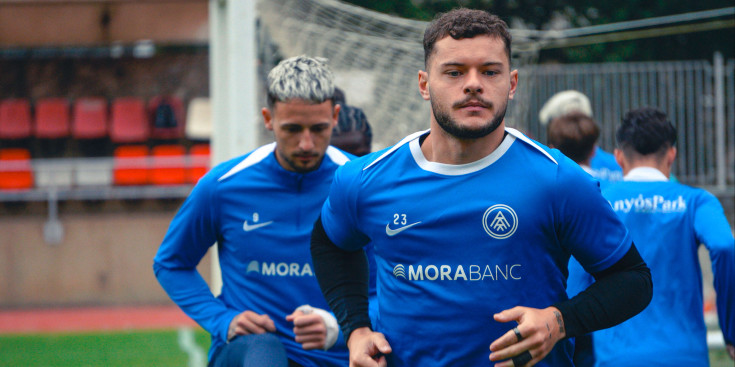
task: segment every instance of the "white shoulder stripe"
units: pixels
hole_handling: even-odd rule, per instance
[[[327,149],[326,151],[326,155],[336,164],[340,166],[341,166],[350,161],[350,159],[338,149],[330,145]]]
[[[395,151],[403,145],[415,139],[428,132],[429,129],[423,131],[419,131],[407,136],[404,138],[390,149],[385,152],[365,167],[363,170],[366,170],[381,160]]]
[[[512,135],[530,145],[542,153],[548,158],[556,164],[558,163],[547,151],[540,147],[530,139],[523,134],[517,130],[512,128],[506,127],[506,131]]]
[[[276,142],[260,147],[255,150],[243,160],[218,179],[219,182],[251,166],[265,159],[268,155],[274,151]]]

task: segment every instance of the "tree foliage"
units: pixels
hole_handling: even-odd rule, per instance
[[[699,11],[733,7],[733,0],[700,0],[695,2],[684,0],[635,0],[613,1],[565,0],[347,0],[347,2],[370,9],[402,17],[429,21],[438,13],[461,7],[484,9],[499,15],[513,27],[522,27],[539,30],[573,28],[681,14]],[[596,43],[583,46],[545,50],[540,54],[540,61],[581,62],[678,60],[689,59],[710,59],[715,51],[721,51],[727,59],[735,56],[735,27],[726,28],[621,41]]]

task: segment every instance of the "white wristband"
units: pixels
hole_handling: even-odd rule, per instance
[[[335,344],[339,334],[339,327],[336,318],[332,314],[325,310],[318,308],[312,307],[308,304],[297,307],[296,311],[301,311],[305,314],[310,314],[314,313],[320,316],[325,324],[327,332],[326,336],[325,345],[323,349],[327,350]]]

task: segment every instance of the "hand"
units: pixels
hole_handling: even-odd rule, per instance
[[[232,319],[229,327],[227,339],[228,341],[238,335],[261,334],[268,332],[274,332],[276,331],[274,323],[267,314],[260,315],[248,310],[243,312]]]
[[[306,305],[298,308],[291,314],[286,316],[286,320],[294,323],[294,327],[295,341],[301,344],[304,350],[319,349],[327,349],[333,345],[336,340],[336,333],[330,345],[328,341],[328,330],[323,315],[313,311],[318,310]]]
[[[510,367],[533,366],[547,355],[558,341],[565,337],[564,323],[560,311],[554,307],[549,307],[545,309],[538,309],[518,306],[494,315],[495,320],[503,323],[513,321],[518,323],[517,330],[521,336],[521,340],[517,337],[516,332],[512,329],[496,340],[490,346],[491,353],[489,359],[493,361],[508,360],[495,364],[495,367]],[[523,355],[525,352],[529,352],[531,357],[525,364],[517,365],[510,358]]]
[[[726,346],[727,353],[731,359],[735,360],[735,346],[732,344],[727,343]]]
[[[348,348],[350,352],[350,367],[385,367],[388,365],[384,354],[389,354],[393,351],[382,333],[374,332],[367,327],[363,327],[354,330],[349,336],[347,343]]]

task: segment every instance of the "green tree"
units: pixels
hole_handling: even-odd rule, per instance
[[[523,26],[530,29],[542,30],[599,25],[700,11],[732,7],[732,0],[702,0],[695,2],[684,0],[636,0],[614,1],[562,0],[347,0],[352,4],[389,14],[420,20],[430,20],[437,12],[444,12],[460,6],[487,10],[500,16],[513,27]],[[715,51],[720,51],[728,58],[735,57],[735,29],[731,25],[726,28],[612,42],[599,42],[582,46],[543,50],[539,61],[552,60],[563,62],[644,61],[695,59],[710,59]],[[723,19],[733,21],[733,16]]]

